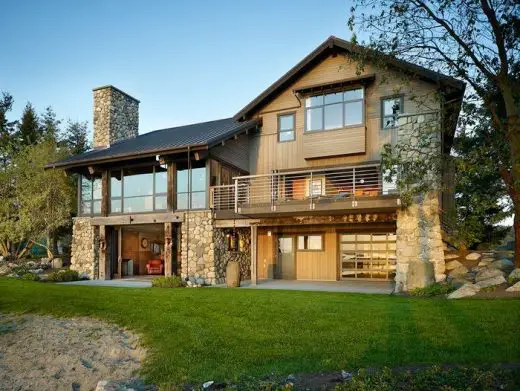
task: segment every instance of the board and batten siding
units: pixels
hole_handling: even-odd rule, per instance
[[[262,119],[262,131],[257,135],[251,136],[249,147],[249,173],[254,174],[263,174],[282,169],[295,169],[358,163],[379,160],[382,146],[392,140],[392,130],[381,130],[381,97],[404,95],[404,112],[408,114],[438,110],[439,104],[434,98],[437,87],[433,84],[419,79],[412,79],[407,75],[396,70],[379,70],[367,63],[361,74],[357,74],[356,64],[343,55],[328,57],[302,76],[274,99],[256,112],[252,117]],[[358,127],[312,133],[304,133],[305,113],[305,99],[299,99],[294,95],[293,90],[306,86],[357,77],[375,73],[375,80],[365,88],[365,125]],[[278,114],[295,112],[295,141],[278,143]],[[353,83],[352,88],[360,87]]]
[[[249,137],[244,134],[237,136],[239,138],[227,140],[224,145],[220,144],[210,149],[210,154],[219,160],[229,164],[245,172],[249,172]]]

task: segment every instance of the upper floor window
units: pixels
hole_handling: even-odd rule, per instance
[[[403,113],[404,103],[404,96],[395,96],[393,97],[383,98],[381,102],[381,118],[382,122],[381,126],[384,129],[394,128],[398,126],[398,116]]]
[[[101,215],[102,186],[102,182],[100,177],[91,177],[81,176],[80,179],[80,215]]]
[[[295,140],[295,116],[294,112],[289,114],[282,114],[278,116],[278,134],[279,134],[278,138],[279,142],[291,141]]]
[[[362,125],[364,122],[364,88],[358,88],[347,91],[314,96],[307,98],[305,104],[305,132],[339,129],[344,127]]]
[[[110,185],[110,213],[136,213],[158,211],[167,209],[167,168],[159,165],[154,167],[130,168],[111,172]]]
[[[189,168],[187,164],[178,164],[177,169],[176,187],[177,201],[177,209],[181,210],[192,209],[205,209],[207,206],[207,176],[206,161],[194,161]]]

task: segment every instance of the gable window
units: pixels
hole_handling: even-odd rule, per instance
[[[404,98],[401,94],[401,96],[397,96],[385,98],[382,99],[381,108],[381,117],[382,123],[381,125],[383,129],[387,129],[394,128],[398,126],[398,116],[403,113],[404,105]]]
[[[364,122],[364,88],[358,88],[347,91],[314,96],[307,98],[305,102],[305,132],[339,129],[345,127],[362,125]]]
[[[80,215],[100,215],[101,213],[102,185],[101,178],[97,177],[92,177],[80,176]]]
[[[323,251],[323,235],[317,235],[302,235],[298,236],[298,250]]]
[[[279,142],[284,142],[291,141],[295,140],[295,113],[290,113],[288,114],[282,114],[278,116],[278,134],[279,134],[278,138]]]

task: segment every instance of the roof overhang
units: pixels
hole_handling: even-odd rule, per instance
[[[349,78],[331,82],[325,83],[315,84],[301,87],[293,90],[294,94],[304,95],[311,94],[324,91],[329,91],[342,88],[346,86],[357,85],[367,85],[371,83],[375,80],[375,74],[369,74],[353,78]]]

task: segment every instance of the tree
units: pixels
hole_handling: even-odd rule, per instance
[[[40,140],[42,134],[42,130],[40,126],[38,117],[31,103],[27,103],[23,112],[22,117],[18,125],[18,129],[16,135],[17,140],[16,141],[18,146],[30,145],[34,144]]]
[[[9,121],[7,117],[7,113],[12,110],[12,106],[14,102],[13,98],[8,92],[3,92],[0,101],[0,162],[3,168],[6,166],[9,160],[9,153],[11,141],[11,138],[15,130],[16,121]]]
[[[459,0],[455,1],[437,0],[389,0],[385,1],[365,0],[356,0],[349,21],[350,28],[369,32],[370,48],[377,52],[392,56],[462,79],[470,87],[465,100],[479,104],[489,115],[493,138],[499,140],[502,146],[491,145],[490,149],[494,154],[500,176],[506,187],[513,206],[515,235],[515,263],[520,267],[520,81],[518,74],[520,51],[520,4],[514,0]]]
[[[75,155],[83,153],[90,149],[90,144],[88,140],[87,124],[86,120],[85,122],[73,121],[69,120],[65,132],[64,138],[64,142],[71,154]]]
[[[41,116],[41,126],[42,130],[41,131],[42,135],[45,140],[51,140],[58,141],[60,134],[60,127],[61,121],[56,118],[56,114],[50,106],[45,109],[45,112]]]

